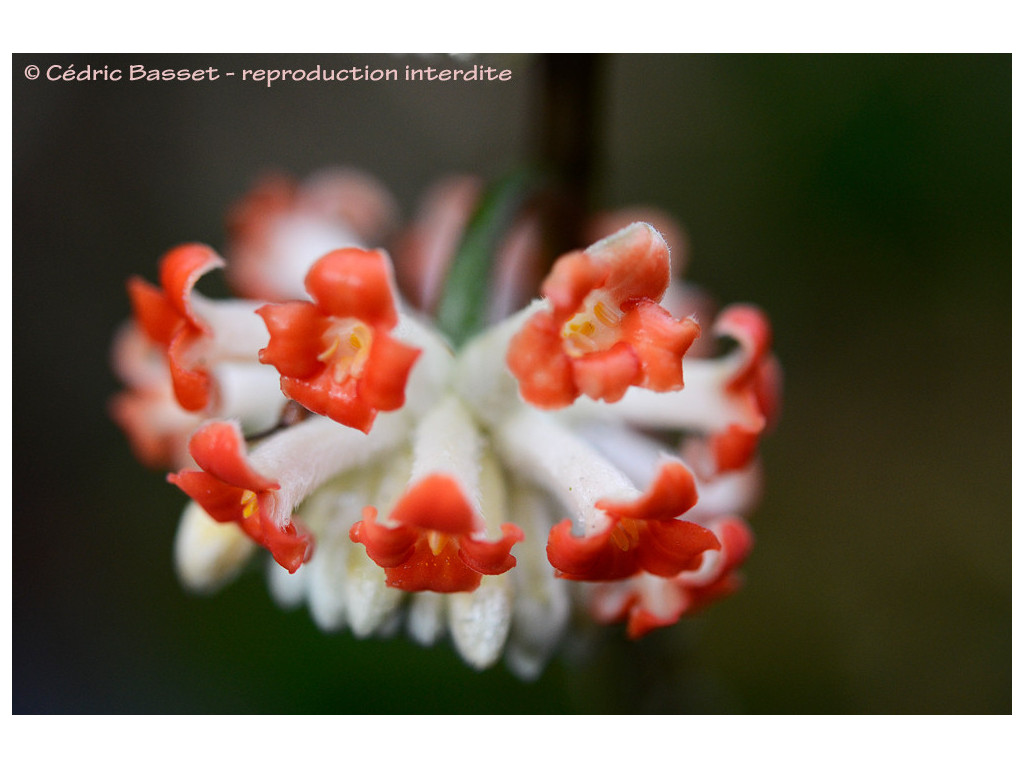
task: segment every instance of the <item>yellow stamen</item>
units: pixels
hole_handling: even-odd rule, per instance
[[[639,541],[639,526],[635,520],[628,518],[622,518],[615,526],[610,537],[612,542],[623,551],[627,551],[631,546],[635,546]]]
[[[574,315],[562,326],[561,334],[566,343],[565,349],[571,356],[579,356],[610,347],[617,340],[620,314],[615,309],[601,301],[596,301],[591,305],[585,306],[582,310]]]
[[[593,312],[597,319],[603,324],[610,327],[617,325],[617,317],[601,302],[597,302],[594,307]]]
[[[247,490],[242,494],[240,502],[243,507],[243,517],[247,519],[251,517],[258,509],[258,499],[256,494],[252,491]]]
[[[632,545],[639,543],[639,535],[640,527],[638,522],[631,518],[624,518],[619,521],[622,528],[627,534]]]
[[[369,355],[373,332],[369,327],[355,320],[347,320],[335,324],[329,332],[324,335],[325,349],[317,356],[318,360],[331,366],[333,378],[339,385],[350,376],[359,376]]]
[[[338,348],[341,339],[335,335],[331,344],[322,352],[317,357],[317,359],[322,362],[327,362],[332,357],[333,357]]]
[[[430,531],[427,536],[428,545],[435,556],[439,554],[444,549],[448,542],[449,537],[445,534],[437,531]]]

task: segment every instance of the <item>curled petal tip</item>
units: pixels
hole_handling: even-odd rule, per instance
[[[510,552],[513,545],[524,540],[524,532],[517,526],[509,522],[501,525],[502,536],[499,540],[491,541],[470,536],[460,539],[459,557],[471,569],[485,575],[499,575],[515,567],[517,560]]]
[[[224,267],[224,261],[211,247],[197,243],[189,243],[177,247],[168,252],[161,261],[160,270],[160,281],[167,298],[180,314],[196,327],[205,328],[204,324],[195,314],[191,305],[191,291],[198,279],[211,270]]]
[[[647,492],[634,500],[623,502],[605,499],[597,502],[596,506],[607,513],[621,517],[650,520],[665,520],[679,517],[695,505],[698,498],[695,479],[692,473],[680,461],[663,461],[654,480]]]
[[[623,323],[623,339],[635,350],[641,365],[641,372],[638,376],[639,386],[655,391],[673,391],[683,387],[683,358],[700,335],[700,325],[691,318],[676,319],[664,308],[650,301],[640,301],[634,306],[633,311],[626,314]]]
[[[256,491],[276,490],[281,486],[275,481],[265,477],[253,469],[249,463],[246,455],[245,440],[237,423],[229,421],[215,421],[206,424],[197,430],[189,442],[189,450],[196,462],[202,469],[228,484]]]
[[[608,265],[609,270],[607,287],[620,302],[636,298],[647,298],[658,302],[664,294],[669,284],[671,276],[669,248],[661,234],[651,225],[645,222],[634,222],[589,247],[586,252],[594,260]]]
[[[583,251],[574,251],[559,258],[542,284],[541,293],[551,304],[553,317],[558,322],[564,321],[575,312],[592,290],[603,285],[607,279],[609,269],[607,265],[591,260]]]
[[[127,281],[126,286],[135,321],[149,340],[165,348],[169,345],[181,323],[181,315],[166,297],[162,290],[140,277],[134,276]]]
[[[314,375],[326,366],[318,357],[323,351],[323,337],[330,325],[328,318],[313,304],[303,301],[292,301],[279,304],[267,304],[255,311],[263,320],[270,334],[268,345],[259,351],[258,356],[261,363],[274,366],[285,376],[296,378],[307,378]]]
[[[351,541],[362,544],[366,547],[367,553],[377,564],[384,568],[397,567],[406,561],[412,554],[419,536],[416,531],[409,528],[387,526],[377,523],[377,510],[373,507],[366,507],[363,511],[363,519],[352,526],[349,533]]]

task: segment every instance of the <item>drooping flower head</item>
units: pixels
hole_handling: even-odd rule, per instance
[[[136,278],[129,284],[136,320],[118,339],[115,363],[128,387],[112,408],[143,458],[176,466],[168,478],[190,497],[175,544],[176,568],[188,588],[207,592],[230,581],[257,550],[269,552],[271,592],[284,605],[307,601],[316,625],[332,632],[346,626],[359,638],[404,629],[417,642],[431,645],[447,635],[470,666],[483,669],[504,657],[514,673],[530,680],[540,674],[574,621],[586,613],[600,623],[625,621],[631,638],[670,624],[734,590],[753,539],[744,518],[760,491],[759,441],[777,417],[781,377],[761,311],[740,304],[723,310],[711,330],[734,345],[720,356],[691,353],[700,330],[695,317],[674,317],[662,298],[689,295],[674,282],[666,242],[651,225],[636,221],[558,260],[540,287],[542,298],[521,309],[521,290],[542,243],[535,219],[513,216],[501,237],[479,238],[471,229],[490,218],[474,214],[490,197],[467,183],[447,189],[404,241],[414,290],[428,265],[433,276],[416,296],[421,307],[460,307],[446,292],[482,288],[438,279],[469,252],[458,243],[494,243],[492,278],[515,274],[515,291],[504,285],[484,313],[475,302],[463,330],[440,308],[438,326],[409,311],[399,296],[388,252],[364,247],[381,213],[351,175],[347,184],[266,184],[235,212],[228,281],[257,300],[209,300],[192,290],[199,277],[224,263],[211,249],[193,244],[171,251],[162,263],[159,287]]]

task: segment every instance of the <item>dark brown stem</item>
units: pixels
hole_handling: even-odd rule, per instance
[[[600,140],[599,99],[599,80],[604,63],[603,57],[597,54],[545,54],[541,60],[542,75],[541,110],[537,149],[541,166],[550,177],[542,202],[545,235],[551,258],[582,245],[582,226],[590,205]]]

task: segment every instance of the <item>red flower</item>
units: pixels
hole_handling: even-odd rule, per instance
[[[735,401],[740,412],[746,415],[743,424],[735,423],[710,437],[710,445],[719,473],[745,467],[754,456],[761,436],[777,420],[781,393],[781,369],[771,351],[771,327],[765,315],[756,307],[745,305],[733,305],[724,310],[714,324],[716,334],[735,338],[742,348],[743,362],[725,385],[727,396]]]
[[[676,320],[658,303],[670,282],[668,247],[651,225],[636,223],[582,251],[569,253],[558,260],[540,289],[552,309],[533,314],[509,345],[507,362],[526,401],[543,408],[559,408],[571,404],[580,394],[610,402],[620,400],[630,385],[663,392],[682,388],[682,357],[699,334],[699,326],[692,319]]]
[[[287,177],[275,175],[264,176],[230,211],[227,222],[229,234],[226,274],[228,282],[239,295],[267,301],[283,301],[304,298],[303,280],[311,264],[328,250],[378,242],[393,225],[397,208],[389,193],[371,177],[351,169],[333,169],[318,173],[299,184]]]
[[[270,333],[270,343],[258,353],[261,362],[275,366],[280,373],[283,393],[314,412],[368,433],[378,412],[396,410],[405,403],[405,383],[420,351],[394,339],[388,332],[398,323],[390,264],[384,252],[349,248],[333,251],[317,261],[306,276],[306,288],[314,302],[297,301],[265,306],[258,310]]]
[[[655,629],[674,625],[682,616],[695,613],[708,605],[733,593],[741,586],[742,580],[737,570],[746,560],[753,546],[753,536],[747,524],[741,518],[725,518],[711,525],[713,531],[721,543],[721,549],[708,555],[697,570],[689,570],[669,579],[646,576],[638,577],[623,585],[613,584],[601,585],[592,596],[591,609],[596,619],[605,623],[626,621],[628,637],[637,639]]]
[[[364,509],[362,521],[355,524],[350,531],[352,541],[363,544],[369,557],[385,569],[388,586],[410,591],[461,592],[476,590],[483,575],[500,575],[515,566],[517,560],[510,553],[511,547],[523,538],[523,532],[516,526],[507,522],[501,526],[503,537],[495,542],[477,538],[483,527],[482,522],[456,481],[448,475],[432,474],[422,479],[406,492],[391,512],[390,521],[398,524],[393,527],[376,523],[377,510],[371,506]]]
[[[647,493],[630,502],[599,501],[595,506],[603,511],[610,522],[603,530],[581,537],[572,536],[570,519],[563,520],[551,530],[547,547],[548,559],[562,578],[589,581],[604,581],[625,579],[641,572],[668,577],[696,567],[705,551],[719,548],[720,544],[713,533],[699,525],[676,519],[696,504],[697,496],[694,478],[683,464],[674,461],[664,463]]]
[[[175,397],[164,351],[150,340],[136,323],[127,323],[118,334],[113,349],[113,366],[126,388],[114,396],[109,403],[109,414],[125,433],[136,456],[141,462],[153,468],[169,468],[182,466],[190,462],[187,446],[189,437],[203,419],[202,415],[184,410]]]
[[[278,508],[276,492],[281,486],[277,481],[263,476],[252,467],[246,457],[244,439],[235,424],[227,422],[213,422],[199,429],[191,439],[189,446],[192,455],[201,470],[185,470],[168,476],[168,480],[176,485],[201,506],[215,520],[222,523],[235,522],[256,543],[270,551],[276,561],[293,573],[312,556],[313,542],[311,535],[291,520],[283,520]]]
[[[175,396],[184,409],[194,411],[205,408],[210,397],[211,379],[198,354],[197,343],[211,334],[209,327],[197,316],[192,305],[192,289],[197,280],[208,271],[223,265],[223,260],[209,247],[198,244],[186,244],[173,249],[163,257],[160,267],[160,284],[159,288],[138,277],[131,278],[128,283],[128,291],[136,321],[150,340],[164,349],[167,354]]]

